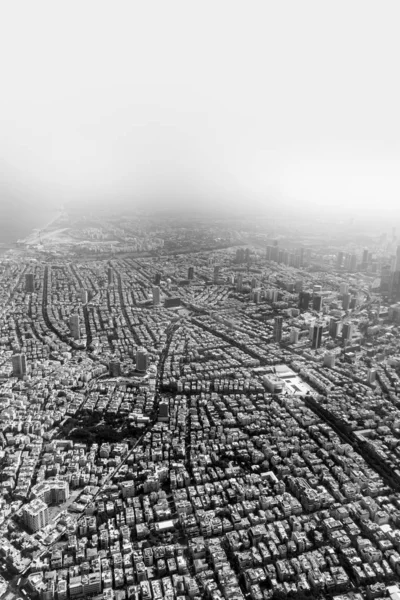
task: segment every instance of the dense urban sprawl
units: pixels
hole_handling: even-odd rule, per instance
[[[243,223],[147,217],[80,217],[63,213],[53,224],[31,236],[3,256],[0,265],[0,517],[1,593],[50,600],[75,598],[155,600],[180,598],[220,600],[294,598],[400,599],[400,251],[394,235],[371,238],[369,249],[354,242],[341,246],[317,238],[280,235]]]

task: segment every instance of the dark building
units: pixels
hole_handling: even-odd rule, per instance
[[[312,348],[315,349],[320,348],[322,341],[322,336],[323,326],[319,324],[317,324],[313,326],[312,337]]]
[[[168,422],[169,418],[169,404],[167,399],[165,399],[160,401],[159,405],[159,409],[158,420]]]
[[[347,322],[349,323],[344,323],[342,329],[342,340],[344,341],[351,340],[353,328],[352,323]]]
[[[300,292],[299,295],[299,309],[302,311],[308,311],[311,297],[311,294],[308,292]]]
[[[160,288],[157,286],[153,286],[152,289],[152,294],[153,306],[158,306],[160,303]]]
[[[25,276],[25,289],[27,293],[33,293],[34,291],[34,275],[31,273],[27,273]]]
[[[188,280],[193,280],[194,276],[194,267],[192,266],[191,265],[188,269]]]
[[[282,329],[283,317],[281,316],[276,316],[274,320],[274,334],[273,332],[274,337],[274,341],[279,343],[281,341],[282,335]]]
[[[76,340],[80,340],[80,319],[79,314],[71,314],[69,318],[69,325],[71,336]]]
[[[154,279],[154,285],[159,286],[161,282],[161,275],[160,273],[156,273]]]
[[[13,376],[21,378],[22,377],[26,374],[26,358],[25,354],[16,354],[12,356],[12,358]]]
[[[322,310],[322,296],[320,295],[314,295],[313,298],[313,310],[319,312]]]
[[[115,359],[116,360],[111,360],[109,364],[109,370],[110,376],[115,377],[119,377],[121,374],[121,366],[119,361]]]
[[[172,308],[181,306],[181,298],[179,297],[168,297],[170,298],[165,298],[164,305],[165,308]]]
[[[334,339],[338,336],[339,332],[340,324],[340,320],[336,319],[332,317],[330,320],[329,325],[329,335]]]
[[[142,348],[138,348],[136,352],[136,369],[141,372],[146,372],[148,368],[149,364],[149,357],[147,352],[146,349]]]
[[[113,269],[110,267],[108,267],[108,285],[112,285],[113,283]]]
[[[213,276],[214,278],[214,282],[215,284],[219,282],[218,281],[220,276],[220,266],[216,265],[214,268],[214,272]]]

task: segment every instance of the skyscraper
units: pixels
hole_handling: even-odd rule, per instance
[[[348,310],[350,306],[351,297],[350,293],[345,293],[347,294],[343,294],[342,301],[342,306],[343,310]]]
[[[282,335],[282,329],[283,317],[281,316],[276,316],[274,320],[274,329],[273,333],[274,337],[274,341],[279,343],[281,341]]]
[[[380,286],[380,291],[383,293],[389,293],[391,285],[392,273],[390,266],[390,265],[386,264],[388,265],[383,265],[381,269]]]
[[[239,273],[237,276],[236,283],[236,291],[241,292],[242,292],[243,284],[243,275]]]
[[[26,358],[25,354],[14,354],[12,357],[13,376],[21,378],[22,377],[26,374]]]
[[[156,306],[160,304],[160,288],[157,286],[153,286],[152,290],[153,300],[153,306]]]
[[[146,372],[147,368],[148,368],[149,360],[148,354],[145,348],[139,348],[136,353],[136,369],[141,372]]]
[[[313,296],[313,310],[319,312],[321,311],[322,307],[322,296],[318,294]]]
[[[86,290],[82,288],[80,291],[81,300],[82,304],[87,304],[88,300],[88,294],[87,290]]]
[[[329,326],[329,335],[334,339],[338,336],[339,332],[340,325],[340,321],[338,320],[333,317],[330,319]]]
[[[352,323],[348,322],[346,323],[344,323],[342,329],[342,340],[345,341],[351,340],[353,331],[353,327]]]
[[[367,383],[370,384],[374,383],[376,379],[376,373],[377,373],[376,369],[370,368],[367,372]]]
[[[356,308],[357,304],[357,300],[358,300],[356,296],[352,296],[350,300],[349,307],[350,310],[354,310]]]
[[[34,291],[34,275],[31,273],[27,273],[25,276],[25,289],[27,293],[33,293]]]
[[[213,277],[214,279],[214,284],[217,284],[220,276],[220,267],[221,266],[217,265],[215,266],[214,267]]]
[[[119,360],[115,359],[114,359],[110,361],[109,366],[109,372],[111,377],[119,377],[121,374],[121,365]]]
[[[302,311],[308,311],[309,309],[309,305],[311,297],[311,294],[308,292],[300,292],[299,295],[299,309]]]
[[[113,269],[110,267],[108,267],[108,284],[109,286],[113,284]]]
[[[191,265],[188,269],[188,280],[193,280],[194,276],[194,267],[192,266]]]
[[[320,347],[322,342],[322,336],[323,326],[320,324],[316,324],[313,326],[312,333],[312,349],[316,349]]]
[[[162,399],[159,404],[159,408],[158,421],[163,422],[168,422],[169,420],[169,404],[168,399]]]
[[[69,326],[71,335],[75,340],[79,340],[80,338],[80,319],[78,314],[71,314],[69,320]]]

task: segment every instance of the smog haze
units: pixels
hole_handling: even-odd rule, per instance
[[[8,2],[1,9],[2,92],[0,96],[1,139],[0,144],[2,207],[19,204],[33,208],[71,203],[91,207],[114,204],[124,206],[152,206],[160,208],[224,207],[233,210],[285,208],[389,218],[398,213],[400,194],[400,104],[397,65],[400,44],[397,29],[399,8],[396,2],[243,2],[229,1],[209,2],[45,2],[38,0],[34,2]]]

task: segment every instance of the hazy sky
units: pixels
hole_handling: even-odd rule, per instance
[[[161,202],[191,200],[196,203],[229,201],[264,204],[286,200],[298,206],[307,203],[322,209],[336,204],[348,210],[394,209],[400,202],[400,92],[399,73],[400,41],[398,30],[400,11],[399,1],[251,0],[186,0],[74,1],[8,0],[0,6],[0,202],[4,204],[11,197],[21,197],[28,201],[115,201],[134,198],[156,198]]]

